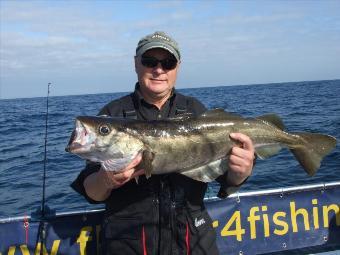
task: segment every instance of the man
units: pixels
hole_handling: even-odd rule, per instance
[[[106,171],[90,161],[72,185],[74,189],[83,195],[92,203],[105,202],[106,210],[103,226],[104,254],[152,254],[170,255],[177,254],[218,254],[215,239],[215,233],[212,227],[211,220],[205,209],[203,199],[208,185],[176,173],[161,175],[153,175],[147,180],[143,174],[143,170],[135,170],[142,159],[138,157],[122,172]],[[180,94],[174,88],[180,64],[181,56],[177,43],[169,36],[162,32],[156,32],[141,39],[137,46],[135,60],[135,69],[138,79],[135,90],[132,94],[111,102],[100,111],[100,115],[116,116],[146,120],[162,119],[185,113],[191,113],[197,116],[207,110],[197,99]],[[254,148],[251,140],[243,134],[236,133],[231,135],[234,140],[238,140],[242,146],[233,148],[230,153],[228,173],[218,178],[221,185],[219,195],[225,197],[228,193],[241,185],[251,173],[254,159]],[[135,176],[139,176],[138,184],[134,181]],[[195,224],[199,219],[202,224]]]

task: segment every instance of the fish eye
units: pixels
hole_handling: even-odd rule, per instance
[[[111,131],[110,127],[107,125],[101,125],[98,130],[100,131],[98,132],[102,135],[108,135]]]

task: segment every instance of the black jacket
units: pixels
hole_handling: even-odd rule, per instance
[[[153,175],[147,180],[144,176],[140,176],[138,184],[133,180],[116,189],[112,190],[111,194],[105,202],[106,210],[103,226],[103,236],[105,241],[103,254],[121,254],[125,255],[146,254],[150,255],[159,254],[164,255],[187,254],[207,254],[211,255],[218,254],[215,239],[215,234],[210,217],[205,209],[203,200],[207,187],[206,183],[193,180],[181,174],[174,173],[163,175]],[[195,98],[185,96],[175,91],[161,111],[144,101],[137,88],[134,93],[108,103],[100,112],[101,115],[118,116],[148,120],[166,118],[187,112],[198,115],[205,111],[205,107]],[[71,186],[86,198],[90,203],[97,203],[90,198],[86,194],[83,184],[84,179],[93,172],[99,170],[99,165],[89,162],[85,168]]]

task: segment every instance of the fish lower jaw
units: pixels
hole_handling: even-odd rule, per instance
[[[90,152],[93,146],[91,144],[89,145],[85,145],[78,143],[72,143],[72,144],[67,147],[69,148],[67,148],[69,152],[76,154],[82,154]]]

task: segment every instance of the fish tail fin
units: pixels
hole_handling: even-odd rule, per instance
[[[291,147],[291,151],[309,176],[313,176],[316,172],[320,166],[322,159],[335,148],[336,144],[336,140],[334,137],[326,135],[313,133],[293,133],[300,138],[300,142],[295,146]]]

